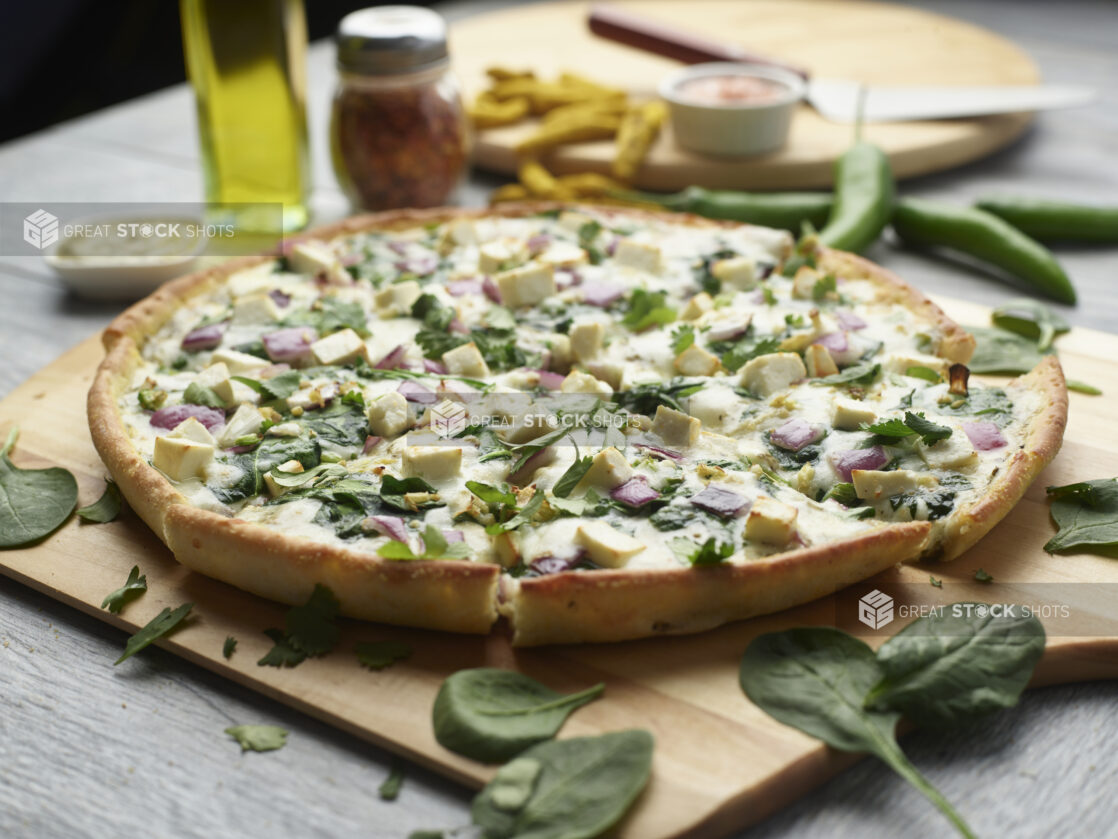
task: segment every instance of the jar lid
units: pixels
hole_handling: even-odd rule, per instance
[[[366,8],[346,15],[340,22],[336,36],[338,67],[343,70],[367,75],[386,75],[407,73],[430,69],[448,60],[445,22],[439,14],[427,8],[400,5]]]

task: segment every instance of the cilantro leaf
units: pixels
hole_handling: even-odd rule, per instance
[[[228,635],[223,645],[223,657],[227,660],[231,658],[237,646],[237,638]]]
[[[274,641],[274,647],[257,662],[258,666],[270,666],[279,668],[286,667],[295,667],[307,658],[307,654],[292,645],[282,630],[276,629],[268,629],[263,632]]]
[[[467,481],[466,486],[472,493],[487,504],[492,505],[501,504],[511,506],[516,506],[516,496],[506,488],[502,489],[474,481]]]
[[[340,604],[329,588],[320,584],[316,584],[314,590],[305,604],[291,608],[287,613],[285,622],[286,638],[291,645],[310,656],[322,655],[330,651],[337,643],[341,631],[334,622],[340,613]]]
[[[225,729],[224,733],[228,734],[241,746],[242,752],[249,751],[263,752],[280,749],[285,745],[288,732],[281,727],[270,725],[241,725]]]
[[[514,530],[526,523],[530,522],[542,504],[545,497],[542,491],[536,490],[530,500],[510,519],[503,523],[499,522],[489,525],[486,529],[486,533],[490,535],[497,535]]]
[[[119,664],[155,641],[170,634],[178,627],[191,611],[194,603],[185,603],[173,610],[166,607],[154,618],[140,630],[128,639],[123,654],[114,662],[114,666]]]
[[[994,580],[993,576],[987,573],[984,569],[980,568],[975,571],[974,576],[975,580],[982,583],[989,583]]]
[[[569,468],[556,482],[552,489],[553,495],[559,498],[567,498],[591,467],[593,460],[591,456],[585,456],[575,460]]]
[[[900,439],[912,436],[916,433],[904,423],[903,419],[894,417],[886,420],[871,424],[862,423],[861,430],[869,432],[881,437],[896,439]]]
[[[635,332],[639,332],[656,325],[662,326],[672,322],[676,319],[676,311],[665,305],[666,292],[649,292],[643,289],[635,289],[628,302],[628,310],[622,319],[622,324]]]
[[[949,427],[936,424],[926,419],[922,413],[906,412],[904,422],[915,434],[919,435],[925,445],[933,445],[939,441],[951,437],[953,430]]]
[[[76,510],[77,515],[86,521],[94,523],[106,523],[114,520],[120,512],[121,506],[121,494],[116,484],[110,479],[106,479],[106,488],[101,497],[94,503]]]
[[[454,559],[463,558],[469,554],[469,546],[463,542],[450,544],[439,530],[429,524],[424,531],[423,538],[424,549],[422,553],[417,555],[406,542],[395,540],[390,540],[379,548],[378,555],[383,558],[395,560],[417,560]]]
[[[813,385],[857,385],[870,384],[875,380],[881,369],[880,364],[867,362],[862,364],[851,366],[836,374],[812,380]]]
[[[107,609],[114,614],[120,613],[124,605],[147,591],[146,575],[140,575],[138,564],[131,569],[131,570],[124,586],[116,590],[105,597],[101,605],[101,609]]]
[[[688,562],[693,566],[719,565],[735,551],[733,542],[720,543],[716,541],[714,537],[709,538],[701,545],[697,546],[692,540],[681,537],[676,537],[669,542],[669,546],[676,555]]]
[[[244,384],[271,401],[285,399],[290,396],[297,390],[302,379],[302,373],[297,370],[289,370],[271,378],[259,381],[241,376],[232,376],[231,379],[240,383]]]
[[[676,328],[672,334],[672,348],[673,354],[678,355],[694,344],[695,338],[694,327],[689,324],[683,324]]]
[[[728,371],[734,372],[754,358],[779,351],[781,340],[778,336],[766,336],[758,338],[748,336],[733,343],[721,343],[715,347],[711,346],[721,355],[722,362]]]
[[[832,499],[845,506],[850,507],[858,506],[862,502],[856,495],[854,484],[846,482],[841,482],[835,484],[827,494],[824,499]]]
[[[399,661],[409,658],[413,652],[412,647],[405,643],[392,640],[384,640],[372,642],[360,642],[355,644],[354,649],[357,658],[360,664],[372,670],[382,670]]]
[[[836,278],[831,274],[826,274],[815,282],[812,291],[812,297],[814,301],[819,302],[823,301],[829,293],[833,293],[837,292],[837,287]]]
[[[601,263],[605,257],[603,251],[596,245],[596,241],[604,228],[597,220],[591,220],[581,225],[578,231],[579,246],[587,252],[590,263],[596,265]]]
[[[930,583],[933,587],[942,588],[942,580],[938,580],[933,576],[930,575],[929,578]]]

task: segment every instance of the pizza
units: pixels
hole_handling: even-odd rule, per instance
[[[906,560],[953,559],[981,538],[1013,506],[1060,445],[1068,406],[1063,376],[1054,356],[1021,378],[995,385],[971,380],[966,368],[974,340],[923,295],[872,263],[774,230],[616,208],[527,205],[497,210],[403,211],[355,218],[300,238],[275,255],[246,258],[177,280],[122,314],[103,334],[107,353],[89,395],[89,422],[97,449],[131,505],[184,566],[286,604],[304,602],[317,583],[331,588],[347,615],[379,622],[484,634],[504,619],[518,645],[616,640],[695,631],[811,601]]]

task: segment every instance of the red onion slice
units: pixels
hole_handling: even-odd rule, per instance
[[[270,359],[275,362],[295,362],[304,360],[310,356],[310,346],[317,337],[314,331],[307,327],[293,327],[262,335],[262,341]]]
[[[278,307],[285,308],[289,305],[292,298],[290,295],[278,289],[274,289],[268,292],[268,296],[275,302]]]
[[[650,486],[645,478],[637,476],[610,491],[611,498],[633,508],[638,508],[660,497],[661,494]]]
[[[794,418],[787,421],[781,426],[770,433],[770,438],[774,444],[789,451],[798,452],[806,446],[819,440],[823,435],[823,430],[819,427],[811,424],[800,418]]]
[[[192,417],[196,419],[209,430],[224,424],[225,420],[225,413],[219,409],[191,404],[184,404],[161,408],[152,414],[150,422],[153,427],[171,430],[184,421]]]
[[[443,530],[442,535],[448,544],[457,543],[461,543],[465,541],[465,538],[463,532],[459,530]]]
[[[721,488],[709,485],[700,492],[691,498],[691,504],[721,517],[728,518],[738,515],[752,506],[750,501],[734,492]]]
[[[440,362],[428,359],[424,359],[423,365],[426,372],[444,375],[448,373],[446,366]]]
[[[633,443],[635,447],[645,450],[659,459],[666,460],[683,461],[683,454],[654,445],[642,443]]]
[[[450,282],[446,285],[447,292],[452,296],[458,297],[471,294],[479,294],[483,293],[483,283],[475,279],[463,279]]]
[[[403,519],[395,516],[372,516],[366,520],[370,527],[377,532],[387,536],[394,540],[408,544],[408,532]]]
[[[400,344],[383,357],[375,366],[375,369],[387,370],[406,369],[407,365],[405,360],[406,352],[406,345]]]
[[[852,312],[841,310],[836,310],[834,314],[841,327],[845,330],[854,331],[866,328],[867,324],[861,317]]]
[[[848,333],[844,332],[830,332],[821,336],[813,342],[826,348],[837,365],[842,366],[847,366],[856,362],[861,356],[863,349],[850,340]]]
[[[995,423],[988,421],[975,421],[973,422],[964,422],[962,427],[966,435],[977,450],[982,451],[988,451],[1006,446],[1008,443]]]
[[[852,478],[851,474],[853,470],[878,470],[887,464],[889,459],[881,445],[868,448],[842,451],[831,455],[831,463],[837,475],[845,482],[850,482]]]
[[[370,436],[367,436],[363,446],[362,453],[366,455],[368,454],[381,442],[383,438],[379,436]]]
[[[552,244],[552,236],[545,233],[538,233],[529,237],[526,243],[530,256],[535,256],[544,251]]]
[[[438,401],[438,395],[417,382],[411,381],[404,381],[398,386],[397,391],[405,396],[405,399],[410,402],[427,405],[432,404]]]
[[[499,304],[502,302],[500,291],[497,285],[488,275],[483,281],[482,285],[482,289],[486,297],[494,303]]]
[[[590,306],[607,307],[623,297],[625,293],[625,289],[619,286],[603,283],[589,283],[583,286],[583,302]]]
[[[189,352],[193,352],[215,348],[220,345],[223,340],[226,324],[213,324],[196,328],[187,333],[184,337],[181,344],[182,349]]]

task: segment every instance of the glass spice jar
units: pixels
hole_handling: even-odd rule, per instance
[[[470,148],[469,125],[457,83],[450,72],[445,23],[437,13],[424,8],[408,6],[383,6],[356,11],[342,18],[337,34],[339,82],[333,104],[331,126],[332,159],[340,186],[355,205],[371,210],[437,206],[449,202],[464,176]]]

